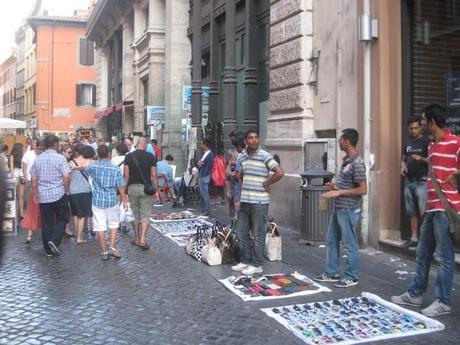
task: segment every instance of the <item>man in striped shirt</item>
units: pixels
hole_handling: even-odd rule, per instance
[[[429,144],[427,162],[431,163],[431,171],[429,171],[427,184],[428,196],[426,208],[426,214],[421,229],[421,234],[417,248],[416,269],[414,280],[408,291],[401,295],[391,297],[392,302],[399,304],[422,306],[423,302],[423,296],[427,288],[430,266],[435,252],[440,265],[438,269],[435,285],[435,301],[423,310],[423,314],[432,317],[452,312],[451,303],[451,294],[454,264],[454,246],[449,227],[449,221],[446,211],[433,183],[431,176],[434,174],[439,184],[442,193],[455,212],[460,213],[460,197],[455,186],[449,183],[457,175],[460,164],[460,138],[453,135],[449,130],[445,129],[446,119],[446,112],[439,104],[432,104],[425,108],[422,118],[422,125],[434,138]],[[423,161],[423,157],[414,157]]]
[[[327,232],[327,250],[325,271],[315,277],[315,280],[323,282],[335,282],[335,287],[347,288],[358,284],[359,262],[359,247],[357,229],[361,216],[361,198],[367,191],[365,164],[356,147],[359,139],[359,134],[357,130],[352,128],[347,128],[342,131],[339,141],[340,149],[346,153],[335,184],[327,184],[329,191],[322,195],[326,198],[334,198],[334,207],[331,216]],[[346,268],[344,276],[341,280],[338,272],[339,266],[339,261],[340,241],[342,241],[346,255]]]
[[[232,270],[236,271],[240,271],[245,275],[250,275],[263,272],[262,265],[265,245],[266,221],[270,199],[270,186],[280,180],[284,175],[283,171],[272,155],[260,148],[259,132],[255,130],[250,130],[245,134],[245,139],[247,147],[242,153],[241,160],[241,169],[238,173],[239,178],[242,182],[240,201],[240,207],[238,219],[238,233],[240,242],[241,260],[239,264],[232,266]],[[251,255],[251,250],[249,230],[251,223],[253,228],[254,241],[254,256]],[[273,175],[269,176],[271,171],[274,171]]]

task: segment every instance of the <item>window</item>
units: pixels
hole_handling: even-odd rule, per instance
[[[89,66],[95,65],[94,64],[94,44],[92,41],[88,40],[85,38],[80,38],[79,41],[79,59],[80,65]]]
[[[96,104],[95,98],[96,86],[92,84],[77,84],[76,87],[76,100],[77,106],[95,106]]]

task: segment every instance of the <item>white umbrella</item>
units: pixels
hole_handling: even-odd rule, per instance
[[[17,120],[8,118],[4,118],[0,117],[0,129],[11,129],[26,128],[26,122],[24,121]]]

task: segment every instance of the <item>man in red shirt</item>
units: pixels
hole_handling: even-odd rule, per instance
[[[446,112],[439,104],[432,104],[425,108],[422,118],[422,125],[426,131],[432,135],[433,139],[429,144],[427,161],[432,167],[432,174],[429,170],[427,184],[428,198],[426,208],[426,214],[421,229],[421,234],[417,248],[416,269],[414,280],[408,291],[399,296],[392,296],[391,300],[395,303],[416,306],[423,306],[423,295],[427,288],[430,266],[435,252],[440,265],[438,269],[435,285],[435,301],[423,310],[423,314],[432,317],[452,312],[451,301],[451,294],[454,264],[454,248],[452,236],[449,227],[449,221],[443,204],[439,198],[431,177],[433,173],[440,186],[440,192],[445,196],[451,207],[460,214],[460,197],[455,186],[449,183],[456,174],[460,165],[460,138],[453,135],[449,130],[445,129],[446,119]],[[425,160],[420,156],[412,156],[416,159]]]

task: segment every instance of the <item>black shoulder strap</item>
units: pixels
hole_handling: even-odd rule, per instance
[[[142,179],[144,184],[147,184],[146,179],[143,174],[139,166],[139,163],[136,156],[133,151],[132,158],[134,163]]]
[[[118,165],[118,167],[121,167],[122,164],[123,166],[124,162],[124,158],[123,161],[121,161]]]

